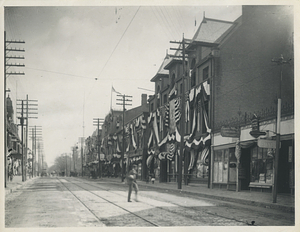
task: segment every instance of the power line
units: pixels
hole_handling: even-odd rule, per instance
[[[99,77],[102,73],[104,69],[108,63],[110,59],[114,53],[116,49],[120,43],[128,29],[133,21],[138,12],[140,8],[140,6],[139,6],[133,17],[125,30],[122,35],[115,47],[109,57],[105,64],[100,72],[101,73],[97,76]]]
[[[161,23],[154,10],[153,7],[150,7],[150,8],[152,11],[155,17],[160,24],[161,26]],[[169,37],[166,32],[166,30],[162,30],[166,36],[167,39],[169,39]]]

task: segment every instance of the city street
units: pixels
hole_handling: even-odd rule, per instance
[[[198,226],[251,226],[252,222],[256,226],[293,226],[295,218],[293,213],[285,212],[278,210],[226,202],[198,197],[194,195],[182,194],[151,188],[151,183],[147,186],[141,184],[137,202],[132,192],[132,202],[127,202],[127,190],[128,186],[124,183],[110,180],[91,180],[79,178],[47,177],[34,179],[28,184],[6,196],[5,207],[5,227],[10,228],[35,227],[33,228],[64,227],[145,227]]]

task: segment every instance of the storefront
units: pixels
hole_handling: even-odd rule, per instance
[[[241,191],[245,190],[265,192],[272,192],[272,188],[274,184],[274,160],[276,149],[276,136],[272,133],[266,133],[266,135],[255,138],[250,135],[251,125],[241,128],[240,138],[221,137],[221,133],[214,134],[213,139],[211,166],[212,166],[211,174],[212,176],[211,183],[213,188],[224,188],[230,190],[236,190]],[[282,121],[282,128],[279,154],[277,192],[280,193],[294,193],[294,136],[293,131],[289,125],[293,125],[293,121]],[[263,125],[266,131],[274,131],[274,123],[267,122]],[[240,150],[239,154],[236,149]]]

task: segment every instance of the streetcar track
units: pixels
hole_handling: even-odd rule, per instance
[[[105,198],[98,195],[99,194],[94,193],[91,191],[87,189],[82,187],[75,183],[68,180],[64,179],[65,180],[72,184],[73,184],[98,197],[119,208],[120,208],[125,211],[143,220],[156,227],[158,227],[160,226],[138,215],[115,203]],[[104,220],[100,219],[92,210],[90,210],[88,206],[83,203],[83,201],[78,198],[59,178],[57,178],[68,191],[72,193],[72,195],[86,207],[99,221],[103,223]],[[87,183],[81,182],[85,184]],[[92,184],[91,186],[93,186]]]
[[[231,202],[225,202],[221,200],[217,199],[212,200],[217,203],[218,201],[219,206],[224,207],[229,207],[233,209],[235,209],[242,210],[246,208],[249,209],[249,207],[258,209],[258,207],[246,205],[241,205],[237,203]],[[257,211],[257,216],[259,215],[264,216],[267,214],[271,217],[276,217],[279,219],[283,218],[286,220],[290,219],[289,215],[281,215],[283,214],[278,215],[278,213],[266,212],[264,208],[259,207],[260,211]],[[232,220],[243,223],[249,226],[259,226],[257,225],[250,225],[249,220],[240,220],[224,216],[214,213],[208,212],[206,208],[205,210],[202,210],[207,214],[220,217],[221,218]],[[188,197],[191,197],[195,199],[201,200],[204,198],[200,196],[196,196],[193,194],[191,195],[187,193],[183,193]],[[196,212],[198,210],[193,207],[185,206],[176,204],[172,202],[173,204],[183,208],[192,209]],[[109,182],[114,185],[118,186],[119,184],[115,182]],[[166,193],[161,189],[160,189],[159,192]],[[176,192],[171,190],[169,193],[176,193]],[[84,184],[86,182],[80,181]],[[290,212],[284,212],[287,214]],[[93,185],[89,183],[90,185],[95,186]]]
[[[237,219],[224,216],[213,213],[208,212],[205,210],[204,209],[204,213],[212,216],[226,219],[232,221],[234,221],[245,224],[245,225],[249,226],[249,224],[247,222],[243,221]],[[99,197],[121,208],[123,208],[109,201],[85,188],[69,180],[65,180],[67,181]],[[165,208],[158,206],[156,206],[156,208],[178,215],[192,219],[187,215],[183,215]],[[104,190],[108,192],[112,192],[111,191],[104,188],[100,188],[102,187],[97,185],[95,186],[94,184],[85,182],[81,180],[77,179],[77,181],[82,183],[88,185]],[[183,206],[173,202],[171,203],[179,207],[197,212],[199,211],[197,210],[192,207]],[[152,206],[152,205],[145,202],[142,202],[147,205]],[[118,194],[114,192],[113,194],[121,196],[123,195],[119,194]],[[131,214],[133,214],[141,218],[143,217],[141,217],[133,213]],[[143,221],[144,220],[148,221],[148,220],[143,218]],[[125,209],[126,211],[131,212]]]

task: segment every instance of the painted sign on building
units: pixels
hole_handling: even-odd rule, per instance
[[[276,149],[276,140],[259,139],[258,139],[257,142],[258,147],[263,148],[269,148]]]
[[[222,127],[221,130],[221,136],[224,137],[230,137],[239,138],[239,129],[235,127]]]

